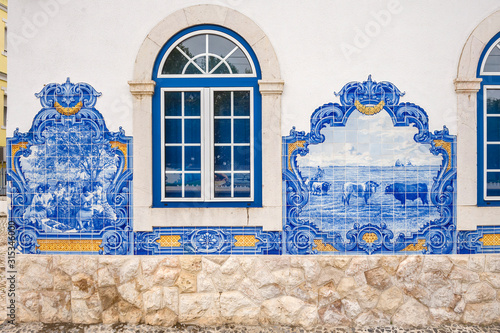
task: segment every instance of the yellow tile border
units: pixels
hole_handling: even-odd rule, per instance
[[[156,242],[160,244],[160,247],[181,247],[181,245],[179,241],[181,238],[181,236],[179,235],[162,235]]]
[[[99,247],[102,243],[102,239],[38,239],[37,242],[39,245],[39,250],[42,251],[65,252],[97,252],[101,249]]]

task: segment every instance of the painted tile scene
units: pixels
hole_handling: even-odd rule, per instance
[[[309,147],[309,154],[297,158],[298,166],[309,192],[310,200],[300,213],[300,218],[307,219],[323,231],[340,231],[343,237],[348,230],[353,229],[355,223],[364,224],[369,223],[379,226],[383,224],[396,233],[417,230],[430,220],[438,219],[440,215],[437,207],[430,204],[430,195],[433,185],[433,178],[437,176],[443,159],[430,153],[430,144],[416,143],[413,138],[417,131],[415,127],[394,127],[390,117],[385,111],[374,115],[365,115],[358,111],[354,111],[349,118],[345,127],[325,127],[320,133],[326,137],[323,143]]]

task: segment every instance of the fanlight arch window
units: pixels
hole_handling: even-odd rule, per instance
[[[498,33],[486,46],[480,59],[478,70],[478,77],[482,79],[481,88],[478,93],[478,115],[477,119],[478,129],[478,205],[500,205],[500,33]]]
[[[153,207],[208,207],[261,206],[261,98],[258,87],[260,68],[251,47],[240,36],[229,30],[218,26],[200,26],[187,29],[170,39],[158,55],[153,73],[156,84],[153,104]]]
[[[237,40],[228,35],[217,31],[209,30],[197,31],[186,35],[168,50],[166,55],[162,61],[160,77],[164,76],[179,75],[201,75],[205,76],[216,75],[232,75],[255,76],[255,69],[248,53]]]

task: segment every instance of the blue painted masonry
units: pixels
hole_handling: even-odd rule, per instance
[[[389,254],[423,253],[432,254],[499,252],[498,247],[485,247],[479,240],[483,235],[496,233],[493,227],[471,232],[457,232],[455,215],[456,161],[456,137],[449,134],[446,127],[439,131],[429,132],[427,112],[415,104],[399,101],[404,94],[391,82],[374,82],[369,76],[367,81],[347,83],[337,94],[341,102],[325,104],[312,112],[309,133],[292,130],[282,141],[283,198],[283,232],[268,232],[256,227],[159,227],[150,232],[133,232],[132,174],[132,139],[122,131],[110,132],[95,105],[100,94],[87,83],[47,84],[37,95],[42,106],[27,133],[16,131],[8,141],[8,162],[9,196],[11,200],[10,217],[16,224],[18,250],[23,253],[66,254],[131,254],[144,255],[167,254]]]

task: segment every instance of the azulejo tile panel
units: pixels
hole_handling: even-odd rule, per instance
[[[47,84],[37,95],[42,105],[28,133],[15,132],[8,142],[9,195],[12,200],[10,214],[16,224],[18,248],[23,253],[133,254],[140,255],[183,254],[398,254],[419,253],[438,254],[457,252],[455,213],[456,138],[448,133],[447,128],[431,133],[428,128],[428,117],[425,111],[415,104],[399,101],[404,94],[391,82],[374,82],[370,76],[366,82],[349,82],[339,92],[340,103],[325,104],[312,112],[309,133],[291,130],[290,135],[283,137],[282,152],[284,211],[282,232],[268,232],[256,227],[159,227],[150,232],[132,232],[132,139],[122,131],[110,132],[95,105],[100,93],[86,83]],[[492,231],[483,238],[483,248],[496,242]],[[457,246],[462,250],[464,241]]]
[[[63,84],[50,83],[34,96],[39,98],[42,108],[35,117],[28,133],[20,133],[17,129],[13,137],[8,139],[8,163],[9,195],[11,199],[10,217],[16,223],[18,248],[25,253],[73,253],[132,254],[133,248],[131,191],[132,171],[132,138],[125,135],[124,131],[109,132],[102,116],[94,107],[100,93],[86,83],[71,83],[69,79]]]
[[[416,104],[398,101],[404,94],[391,82],[374,82],[369,75],[367,81],[347,83],[336,95],[340,98],[340,104],[334,103],[325,104],[314,111],[311,117],[309,133],[299,132],[292,128],[290,135],[283,138],[283,176],[286,210],[284,233],[284,252],[291,254],[393,254],[418,253],[437,254],[454,253],[456,246],[455,201],[456,161],[456,137],[449,134],[447,127],[433,133],[428,130],[428,114]]]

